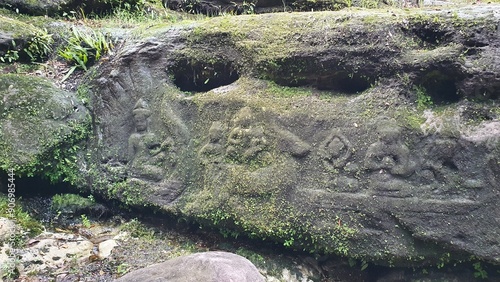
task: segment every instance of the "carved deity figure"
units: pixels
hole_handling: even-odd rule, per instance
[[[204,164],[212,163],[217,164],[222,162],[224,152],[223,137],[225,131],[224,127],[221,122],[213,122],[209,130],[208,135],[209,139],[207,144],[203,146],[199,153],[200,158],[201,157]]]
[[[267,145],[268,145],[268,141],[265,135],[263,126],[255,123],[253,112],[249,107],[244,107],[236,114],[233,120],[233,127],[228,136],[226,152],[229,157],[240,162],[247,162],[258,157],[259,153],[264,152]]]
[[[379,170],[381,173],[386,171],[393,175],[404,176],[411,174],[412,170],[412,166],[409,159],[409,148],[400,141],[401,129],[394,120],[381,120],[377,127],[378,141],[370,145],[366,154],[364,164],[366,169],[374,171]]]
[[[165,172],[163,166],[165,159],[165,150],[168,145],[168,141],[162,144],[154,133],[148,131],[149,124],[149,118],[151,114],[148,105],[143,99],[139,99],[135,105],[133,111],[133,115],[135,123],[136,132],[131,134],[128,141],[128,149],[130,161],[130,170],[133,176],[147,180],[159,181],[164,178]]]
[[[311,150],[310,146],[295,135],[289,131],[281,128],[275,124],[269,124],[264,127],[264,124],[256,119],[253,111],[248,107],[244,107],[233,117],[233,126],[229,133],[227,140],[226,153],[229,158],[240,163],[247,163],[252,161],[263,162],[267,162],[266,158],[270,157],[270,151],[271,143],[277,145],[277,149],[290,155],[297,158],[301,158],[307,155]]]

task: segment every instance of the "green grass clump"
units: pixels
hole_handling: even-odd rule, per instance
[[[73,213],[77,211],[82,210],[88,209],[95,205],[95,200],[91,197],[83,197],[79,195],[75,194],[58,194],[54,196],[53,195],[51,209],[55,211],[58,211],[66,213]]]
[[[414,89],[416,93],[417,99],[416,101],[418,110],[419,109],[423,109],[428,108],[433,105],[433,101],[431,96],[429,95],[424,87],[420,86],[414,86]]]
[[[146,226],[137,219],[132,219],[132,220],[126,223],[121,226],[121,230],[129,232],[131,237],[136,238],[140,238],[151,241],[155,239],[156,238],[154,229]]]
[[[266,90],[268,93],[273,95],[277,97],[286,98],[304,96],[308,96],[312,95],[312,93],[311,89],[304,88],[300,87],[290,87],[277,85],[276,83],[270,82],[268,83],[268,87]]]
[[[83,31],[73,27],[72,30],[72,34],[63,48],[58,51],[59,55],[69,63],[75,65],[70,70],[63,80],[67,78],[75,69],[79,68],[86,71],[88,67],[96,62],[104,55],[110,51],[113,46],[112,42],[101,32],[97,31]]]

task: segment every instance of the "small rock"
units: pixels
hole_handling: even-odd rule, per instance
[[[10,235],[14,233],[15,233],[16,227],[15,223],[11,220],[6,218],[0,217],[0,242],[3,242],[9,240]]]
[[[111,239],[112,240],[107,240],[99,244],[99,253],[98,255],[101,260],[106,258],[110,256],[112,251],[118,244],[115,240]]]

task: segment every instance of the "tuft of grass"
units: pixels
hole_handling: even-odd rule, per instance
[[[135,238],[141,238],[149,241],[153,241],[156,238],[154,229],[148,227],[142,223],[137,219],[132,219],[132,220],[122,225],[121,229],[130,233],[130,237],[131,236]]]
[[[284,98],[296,97],[305,96],[311,96],[313,92],[309,89],[301,87],[293,87],[281,86],[273,82],[268,82],[268,87],[265,91],[274,96]]]
[[[54,42],[52,35],[48,33],[46,29],[42,30],[36,31],[27,43],[27,47],[23,50],[30,58],[32,62],[41,61],[47,58],[52,51],[52,45]]]
[[[111,51],[113,44],[101,31],[83,31],[73,27],[72,29],[72,34],[63,48],[58,51],[59,55],[69,63],[74,65],[62,80],[64,81],[75,69],[79,68],[87,71],[88,67],[96,62],[104,55]]]
[[[83,197],[79,195],[73,194],[57,194],[52,197],[52,202],[51,209],[54,211],[58,211],[66,213],[74,213],[75,211],[88,209],[96,204],[93,198],[87,197]]]

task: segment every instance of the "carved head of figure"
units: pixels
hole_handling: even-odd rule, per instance
[[[209,139],[211,143],[217,143],[223,138],[224,132],[224,128],[221,122],[214,122],[211,126],[209,130]]]
[[[392,143],[397,142],[401,134],[401,128],[397,123],[395,120],[389,119],[383,119],[378,123],[376,131],[377,131],[378,135],[380,141],[388,143]]]
[[[247,128],[251,128],[251,124],[255,122],[255,117],[254,117],[252,109],[249,107],[244,107],[237,113],[235,115],[233,119],[233,123],[235,127]]]
[[[137,132],[142,133],[142,132],[146,132],[148,128],[148,119],[151,114],[151,112],[147,103],[141,98],[142,99],[139,99],[135,105],[133,110],[133,114]]]

